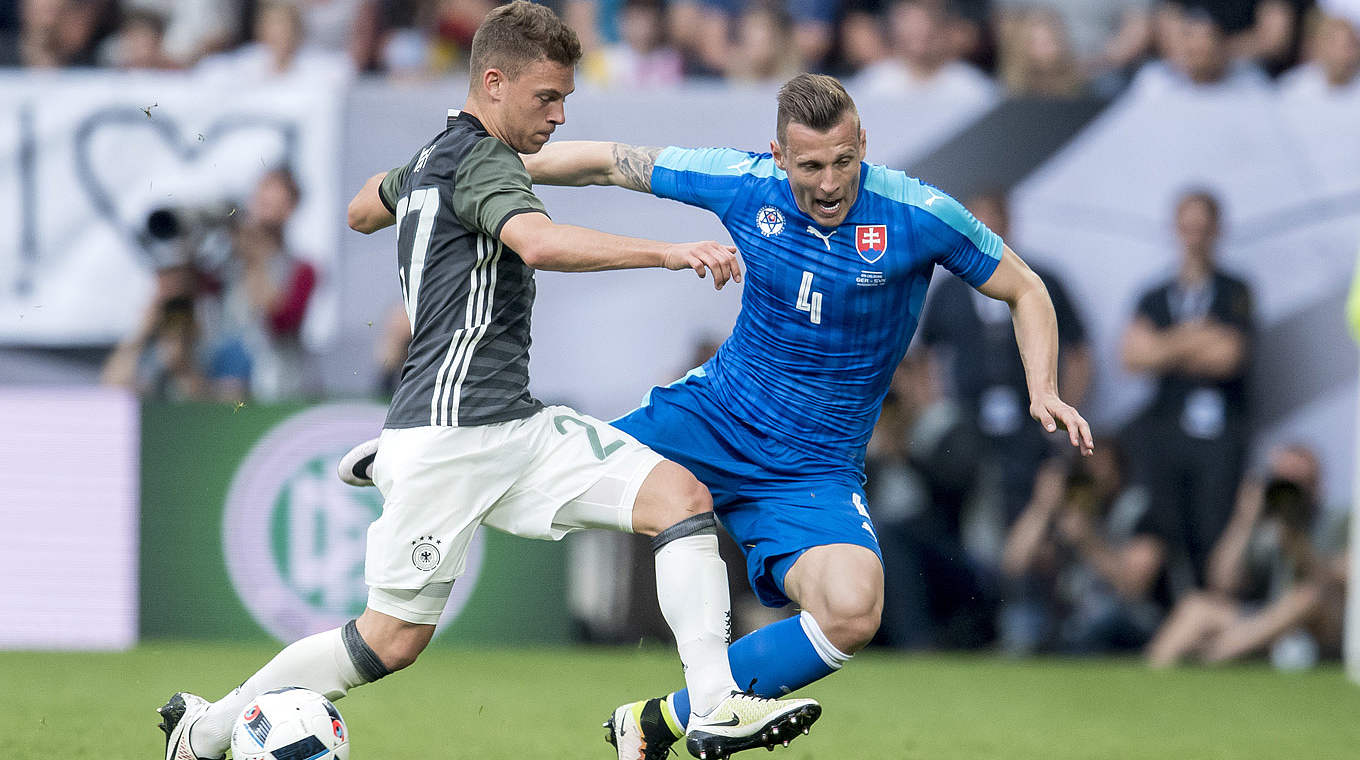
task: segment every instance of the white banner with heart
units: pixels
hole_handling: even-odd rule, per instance
[[[303,327],[304,342],[314,350],[327,344],[336,332],[338,304],[333,282],[341,212],[338,179],[344,84],[326,78],[314,82],[292,78],[286,84],[225,86],[186,74],[23,74],[0,76],[0,345],[78,346],[112,343],[133,329],[151,295],[156,257],[146,235],[147,216],[156,209],[243,208],[260,175],[281,165],[292,169],[301,190],[300,203],[286,230],[289,248],[315,265],[319,276]]]

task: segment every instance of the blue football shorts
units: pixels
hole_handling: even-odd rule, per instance
[[[767,606],[781,607],[791,602],[784,589],[784,577],[795,562],[809,548],[832,544],[863,545],[883,559],[866,505],[861,467],[848,460],[842,463],[824,461],[749,426],[724,409],[715,397],[710,380],[698,369],[677,383],[652,389],[642,407],[610,423],[663,456],[685,467],[710,489],[717,517],[740,547],[746,559],[748,579],[759,600]]]

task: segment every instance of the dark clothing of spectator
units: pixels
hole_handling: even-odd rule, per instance
[[[1066,555],[1054,580],[1055,599],[1060,611],[1057,639],[1057,650],[1071,654],[1089,654],[1140,649],[1149,641],[1173,602],[1172,574],[1165,561],[1147,596],[1139,599],[1129,599],[1122,596],[1071,548],[1063,547],[1060,552]],[[1121,547],[1140,537],[1148,537],[1169,546],[1175,534],[1175,525],[1149,504],[1146,493],[1135,487],[1122,491],[1111,503],[1100,506],[1104,511],[1098,522],[1103,540],[1112,547]]]
[[[874,518],[885,566],[885,598],[878,641],[889,646],[910,647],[976,648],[991,641],[994,610],[982,578],[963,549],[962,514],[976,482],[982,451],[981,439],[957,403],[941,399],[916,416],[903,431],[904,447],[866,460],[868,502]],[[890,397],[884,415],[896,414],[895,403]]]
[[[1246,361],[1232,377],[1214,379],[1173,372],[1160,375],[1152,402],[1130,426],[1127,435],[1143,480],[1149,489],[1153,507],[1176,519],[1179,548],[1187,554],[1198,585],[1203,585],[1209,554],[1230,518],[1238,484],[1242,478],[1249,440]],[[1216,269],[1203,287],[1187,292],[1174,280],[1148,291],[1138,302],[1137,313],[1160,331],[1180,324],[1208,319],[1243,331],[1250,347],[1253,319],[1252,298],[1247,284]]]
[[[1029,418],[1029,392],[1007,304],[983,296],[955,277],[942,277],[933,288],[920,331],[921,340],[940,355],[945,365],[946,385],[950,394],[957,398],[983,436],[988,457],[1000,473],[1003,515],[1008,525],[1026,506],[1039,465],[1053,452],[1047,434]],[[1058,324],[1060,362],[1064,352],[1087,342],[1086,330],[1060,280],[1054,274],[1035,267],[1050,293]]]

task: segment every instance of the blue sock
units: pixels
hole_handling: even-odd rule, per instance
[[[829,665],[814,645],[804,627],[803,618],[812,619],[806,613],[770,624],[743,637],[729,647],[729,658],[734,678],[739,688],[748,689],[760,697],[779,697],[821,679],[840,668]],[[678,722],[683,728],[689,720],[691,708],[687,689],[673,693],[671,702]],[[848,657],[837,652],[838,659]]]

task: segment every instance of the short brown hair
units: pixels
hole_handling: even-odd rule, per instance
[[[826,131],[838,124],[847,112],[857,114],[857,109],[852,99],[838,80],[830,76],[804,73],[793,78],[783,85],[778,93],[777,136],[779,143],[784,144],[788,124],[792,121],[820,132]]]
[[[491,10],[477,30],[471,46],[470,67],[474,77],[489,69],[497,68],[513,80],[528,64],[544,59],[563,65],[574,67],[582,57],[581,45],[575,32],[561,21],[551,9],[528,0],[515,0]]]

